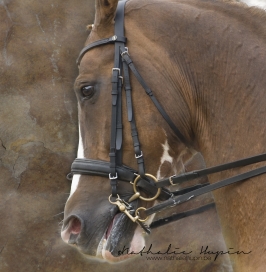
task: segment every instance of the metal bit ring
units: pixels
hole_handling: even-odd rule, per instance
[[[138,212],[139,214],[139,210],[145,210],[147,209],[143,207],[139,207],[135,212],[135,214],[138,218],[138,221],[143,222],[147,221],[148,217],[148,216],[144,219],[142,219],[140,218]]]
[[[112,194],[111,194],[108,199],[110,203],[116,205],[117,200],[121,198],[119,196],[117,193],[117,197],[116,202],[112,202],[111,200]]]
[[[140,194],[139,198],[145,201],[152,201],[156,199],[158,199],[156,198],[160,195],[161,191],[161,188],[158,188],[158,190],[155,196],[151,197],[152,198],[148,198],[142,197]],[[141,177],[139,174],[135,179],[133,183],[133,188],[135,193],[139,193],[137,189],[137,183],[138,181]],[[151,178],[156,182],[158,181],[153,175],[149,174],[145,174],[145,176],[147,176]]]

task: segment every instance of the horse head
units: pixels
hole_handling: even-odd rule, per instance
[[[142,228],[131,220],[126,214],[120,211],[118,206],[113,204],[115,200],[111,194],[110,183],[106,177],[80,175],[76,174],[73,178],[70,196],[65,207],[65,217],[61,236],[66,243],[75,245],[85,254],[113,261],[122,260],[130,255],[119,256],[119,251],[126,246],[130,252],[139,252],[145,244]],[[114,44],[107,44],[100,46],[96,46],[84,54],[79,64],[79,73],[74,86],[78,102],[79,118],[79,137],[78,158],[89,158],[105,162],[109,160],[110,150],[111,124],[113,98],[112,93],[112,73],[114,66]],[[139,169],[138,165],[143,164],[144,177],[151,183],[156,179],[168,174],[174,174],[172,164],[186,148],[186,147],[165,121],[135,78],[131,78],[132,94],[131,101],[133,105],[134,117],[129,117],[127,108],[123,105],[121,123],[124,131],[123,136],[122,163],[134,169]],[[158,97],[164,104],[167,111],[175,122],[177,118],[174,113],[176,107],[185,102],[183,97],[171,97],[176,86],[168,75],[168,71],[158,69],[159,61],[157,53],[166,54],[161,52],[160,44],[154,46],[153,41],[155,37],[150,40],[141,35],[140,29],[142,26],[136,18],[140,15],[135,10],[135,5],[131,6],[129,1],[126,11],[125,31],[128,41],[127,45],[137,64],[141,63],[140,72],[148,72],[153,76],[147,80],[150,86],[156,90]],[[89,45],[114,35],[114,21],[118,0],[97,0],[95,21],[90,34],[86,42]],[[136,194],[131,183],[121,181],[118,176],[116,194],[123,200],[129,201],[132,196]],[[145,198],[151,198],[152,201],[135,200],[129,203],[135,210],[140,207],[144,210],[154,204],[153,196],[145,191],[139,193]],[[183,135],[189,139],[191,135],[187,125],[188,120],[178,118],[177,124]],[[129,102],[123,94],[121,103],[124,105]],[[154,64],[154,58],[158,58],[155,66],[150,64],[152,59]],[[170,63],[170,57],[165,55],[165,61]],[[134,119],[133,127],[127,119]],[[145,224],[149,224],[152,220],[152,216]],[[170,103],[172,99],[176,100],[176,104]],[[118,76],[122,80],[122,70]],[[148,173],[153,174],[150,180]],[[139,147],[139,154],[135,153]],[[145,171],[144,166],[143,159],[145,160]],[[138,6],[142,2],[137,2]]]
[[[177,163],[183,153],[189,153],[195,158],[191,150],[195,149],[202,153],[208,167],[262,152],[265,148],[264,128],[265,124],[265,69],[265,12],[255,9],[249,9],[242,4],[232,1],[208,1],[186,0],[173,1],[131,0],[125,4],[125,21],[116,10],[123,1],[113,0],[97,0],[95,21],[85,47],[78,58],[79,74],[75,83],[75,90],[78,101],[80,135],[78,157],[84,159],[76,162],[70,197],[66,203],[62,239],[68,243],[76,245],[83,253],[110,261],[119,261],[134,255],[119,256],[125,246],[129,252],[139,252],[145,244],[142,232],[153,219],[149,217],[147,222],[143,224],[144,216],[156,209],[151,208],[156,200],[154,194],[160,201],[169,191],[163,189],[159,191],[155,185],[157,179],[177,173]],[[248,250],[250,245],[258,257],[263,249],[260,228],[265,220],[260,221],[260,210],[255,208],[255,203],[265,203],[265,190],[262,183],[254,185],[262,177],[258,177],[247,183],[243,183],[238,187],[239,197],[235,197],[235,193],[230,186],[215,193],[218,210],[227,242],[234,241],[237,249]],[[251,267],[249,263],[257,267],[264,267],[264,261],[250,255],[244,260],[235,255],[231,257],[237,267]],[[241,207],[246,211],[252,210],[246,218],[243,212],[235,213],[230,207]],[[79,164],[85,164],[87,169],[78,172]],[[223,173],[213,177],[228,178],[228,173]],[[125,22],[121,30],[117,21]],[[85,170],[96,175],[84,175]],[[239,169],[235,169],[232,173],[239,174]],[[124,176],[118,172],[127,172]]]

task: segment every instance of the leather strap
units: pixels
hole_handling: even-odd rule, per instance
[[[116,135],[117,129],[117,115],[118,107],[117,105],[119,97],[118,97],[120,94],[118,88],[119,81],[119,77],[120,73],[119,70],[114,70],[113,68],[112,81],[112,93],[111,91],[112,99],[112,107],[111,120],[110,151],[109,155],[110,161],[110,171],[109,176],[111,188],[112,195],[114,198],[117,194],[117,179],[118,177],[116,169],[117,167],[117,150],[116,145],[117,133]]]
[[[120,47],[123,46],[124,48],[125,39],[119,40],[115,39],[115,45],[114,66],[112,70],[112,93],[111,91],[112,99],[112,104],[111,127],[110,152],[110,175],[109,175],[111,187],[112,196],[115,197],[117,196],[117,183],[118,175],[116,169],[118,165],[121,166],[122,164],[122,107],[122,79],[121,75],[122,65],[122,61],[120,57]],[[117,10],[115,18],[115,37],[124,37],[124,11],[125,1],[118,2]]]
[[[164,202],[154,206],[144,211],[145,215],[148,216],[152,214],[162,210],[170,206],[174,206],[190,200],[200,195],[208,193],[228,185],[230,185],[240,181],[243,181],[256,176],[266,173],[266,166],[253,170],[242,174],[240,174],[232,177],[209,185],[199,189],[194,190],[188,193],[184,194],[180,196],[174,197]]]
[[[193,186],[187,187],[186,188],[175,191],[174,191],[171,193],[175,196],[182,195],[197,189],[204,187],[209,185],[209,183],[206,183],[202,184],[197,184]]]
[[[123,59],[123,69],[124,83],[124,87],[126,94],[126,101],[128,116],[128,121],[130,122],[131,130],[131,134],[134,148],[135,156],[136,160],[137,158],[138,167],[138,171],[141,177],[145,179],[145,172],[144,157],[141,148],[140,142],[138,137],[138,133],[135,119],[134,114],[132,99],[132,90],[130,82],[129,72],[129,68],[125,61]],[[127,48],[123,47],[123,51],[127,50],[125,49]]]
[[[186,173],[177,176],[173,176],[169,178],[162,179],[156,183],[157,188],[176,184],[178,184],[204,176],[215,173],[235,168],[245,166],[264,161],[266,160],[266,153],[264,153],[258,155],[239,160],[232,162],[212,167],[199,170]]]
[[[181,141],[188,146],[189,146],[189,144],[186,139],[180,131],[175,125],[169,116],[161,105],[153,94],[152,90],[149,88],[144,80],[137,70],[133,63],[133,62],[128,53],[128,51],[120,52],[123,59],[127,64],[137,79],[144,89],[146,93],[150,98],[154,104],[157,109],[168,124]]]
[[[212,208],[215,208],[215,203],[213,202],[208,204],[207,204],[194,209],[189,210],[176,214],[172,214],[174,215],[164,218],[162,218],[152,222],[150,226],[150,229],[154,229],[164,225],[170,223],[177,221],[186,217],[204,212]]]
[[[107,38],[99,40],[95,42],[91,43],[83,48],[80,53],[76,61],[77,65],[80,65],[81,60],[87,51],[88,51],[93,48],[104,45],[109,44],[114,44],[116,42],[121,42],[126,43],[127,39],[125,38],[127,37],[121,36],[120,37],[115,35],[114,36]]]
[[[72,174],[90,175],[97,176],[108,177],[110,172],[110,163],[105,161],[86,159],[80,159],[76,158],[72,164],[71,169]],[[124,165],[116,166],[116,170],[120,181],[131,182],[135,179],[138,174],[136,170]],[[154,183],[152,183],[145,179],[141,178],[138,182],[138,187],[144,192],[150,195],[155,195],[158,189],[156,187]],[[173,194],[173,193],[163,187],[161,193],[158,199],[162,201],[169,199]]]
[[[110,172],[110,163],[106,161],[96,160],[86,159],[82,159],[76,158],[72,164],[71,168],[71,172],[74,174],[89,175],[93,175],[105,177],[108,177]],[[129,182],[134,180],[137,174],[133,169],[124,165],[120,166],[117,166],[116,169],[120,180]]]

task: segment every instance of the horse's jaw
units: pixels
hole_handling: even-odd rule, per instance
[[[120,255],[118,256],[113,256],[112,254],[107,247],[108,247],[108,237],[106,240],[106,235],[103,236],[99,244],[97,251],[97,255],[96,257],[103,259],[108,262],[111,263],[116,263],[128,260],[139,255],[138,253],[145,247],[145,241],[143,233],[143,230],[138,226],[135,231],[133,236],[129,247],[124,246],[124,247],[120,249]]]
[[[134,257],[138,256],[138,254],[145,246],[145,242],[143,230],[140,226],[137,226],[135,230],[130,241],[130,239],[124,244],[119,240],[124,240],[122,237],[128,233],[121,233],[120,224],[123,220],[124,215],[120,213],[113,220],[108,227],[101,240],[99,244],[97,249],[97,253],[96,257],[101,258],[108,262],[113,263],[121,262]]]

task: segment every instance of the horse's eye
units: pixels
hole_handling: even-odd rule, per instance
[[[84,97],[89,98],[90,98],[94,95],[95,91],[93,86],[85,86],[81,88],[82,93]]]

